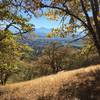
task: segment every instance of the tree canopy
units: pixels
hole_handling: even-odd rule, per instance
[[[48,13],[44,14],[52,19],[56,19],[60,17],[58,16],[63,17],[63,20],[66,20],[69,16],[70,18],[70,19],[68,23],[64,23],[67,24],[64,26],[68,29],[66,30],[71,33],[77,31],[75,30],[81,28],[81,30],[87,34],[87,35],[91,37],[97,50],[100,56],[100,36],[99,32],[100,28],[100,1],[98,0],[47,0],[49,1],[45,0],[35,0],[31,1],[27,1],[26,4],[28,4],[30,9],[37,10],[41,9],[42,8],[50,8]]]
[[[15,0],[1,0],[0,3],[0,84],[5,84],[8,79],[12,74],[13,73],[17,72],[18,70],[18,65],[20,61],[20,58],[24,52],[24,50],[30,51],[29,50],[31,49],[27,46],[23,45],[22,44],[18,42],[19,36],[16,34],[20,34],[21,35],[25,33],[30,32],[33,30],[34,26],[28,23],[29,19],[29,17],[25,18],[26,17],[22,16],[21,10],[24,9],[20,6],[16,6],[15,4],[19,4],[21,3],[19,0],[19,2]]]

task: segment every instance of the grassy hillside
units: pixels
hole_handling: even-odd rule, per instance
[[[0,86],[0,100],[100,100],[100,65],[95,65],[97,66],[91,66],[87,68],[83,68],[71,71],[66,71],[68,72],[63,71],[58,73],[54,75],[52,75],[45,77],[40,78],[30,81],[19,83],[4,86]]]

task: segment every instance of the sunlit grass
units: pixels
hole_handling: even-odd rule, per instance
[[[97,76],[98,74],[100,79],[100,65],[95,65],[97,66],[93,66],[86,68],[82,68],[77,70],[69,71],[62,71],[54,75],[46,76],[48,77],[43,77],[30,81],[17,83],[4,86],[1,86],[0,89],[0,98],[3,98],[1,100],[75,100],[75,96],[76,97],[78,98],[81,94],[80,90],[81,91],[83,91],[82,94],[84,94],[86,89],[88,89],[89,88],[92,92],[92,90],[95,91],[91,88],[94,87],[91,85],[94,85],[95,88],[99,86],[100,86],[100,80],[97,80]],[[96,84],[92,84],[94,81]],[[99,100],[98,98],[97,100]]]

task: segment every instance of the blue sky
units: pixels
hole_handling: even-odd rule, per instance
[[[50,20],[44,16],[38,17],[34,17],[34,15],[30,21],[30,23],[34,24],[35,26],[35,28],[42,28],[40,27],[49,28],[55,28],[59,27],[60,23],[60,18],[58,21],[52,20]]]

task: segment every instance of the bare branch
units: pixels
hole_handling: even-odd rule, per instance
[[[78,38],[68,42],[68,43],[72,43],[77,41],[80,40],[81,40],[88,36],[88,34],[84,35],[86,36],[80,37]]]
[[[6,31],[7,30],[14,24],[16,23],[14,22],[10,22],[12,23],[8,24],[4,30]]]

